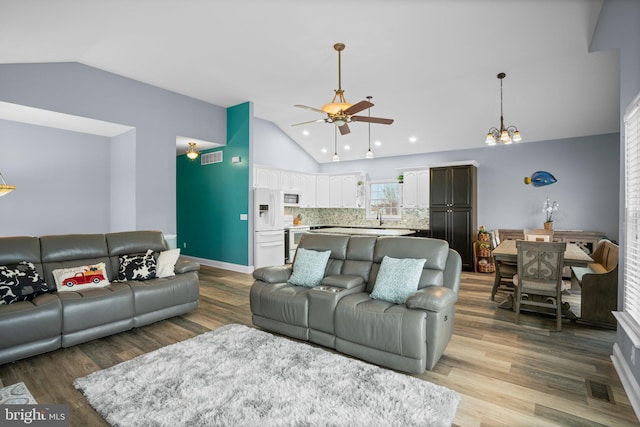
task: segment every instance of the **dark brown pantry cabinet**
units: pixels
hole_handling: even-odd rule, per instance
[[[447,240],[451,248],[459,252],[462,258],[463,270],[473,270],[473,240],[477,227],[477,169],[474,164],[440,167],[434,167],[430,169],[430,223],[431,237]]]

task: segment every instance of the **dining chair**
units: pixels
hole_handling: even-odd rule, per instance
[[[556,330],[561,331],[562,307],[562,292],[563,288],[562,273],[566,243],[561,243],[530,241],[518,241],[516,242],[517,252],[517,274],[514,278],[515,294],[515,323],[518,324],[522,305],[536,307],[555,309],[556,319]]]
[[[523,232],[524,236],[524,240],[529,241],[534,241],[553,242],[553,230],[543,229],[524,229]]]
[[[514,289],[513,278],[517,273],[517,263],[501,261],[495,261],[496,265],[496,270],[495,274],[498,275],[498,279],[494,281],[494,285],[492,291],[492,301],[498,290],[512,293]],[[491,231],[492,245],[492,249],[495,249],[501,242],[499,231],[497,229]]]

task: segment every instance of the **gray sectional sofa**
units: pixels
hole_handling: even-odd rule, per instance
[[[25,261],[33,264],[40,277],[44,278],[50,289],[56,290],[53,274],[53,270],[105,262],[107,278],[112,283],[106,287],[86,289],[79,285],[70,291],[45,293],[28,300],[0,305],[0,364],[9,362],[128,330],[197,309],[199,298],[199,264],[180,257],[175,265],[175,275],[170,277],[114,282],[118,275],[120,256],[143,253],[150,249],[156,252],[166,251],[169,247],[160,231],[133,231],[107,234],[76,234],[36,237],[24,236],[0,238],[0,267]]]
[[[255,279],[250,292],[250,303],[253,324],[261,328],[298,339],[312,342],[364,360],[394,369],[415,373],[431,370],[442,355],[453,333],[454,317],[454,305],[457,300],[461,271],[461,256],[444,241],[430,238],[354,236],[331,234],[310,233],[303,236],[298,247],[318,251],[332,250],[321,284],[311,288],[288,283],[292,273],[292,265],[257,268],[253,274]],[[427,258],[419,278],[418,291],[409,297],[403,305],[370,298],[384,255],[395,258]]]

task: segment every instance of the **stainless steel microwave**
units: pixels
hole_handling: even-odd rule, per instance
[[[299,205],[300,201],[300,195],[295,193],[286,193],[286,191],[283,195],[283,199],[284,205],[292,206],[296,206]]]

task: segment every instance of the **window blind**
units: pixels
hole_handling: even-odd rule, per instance
[[[636,325],[640,325],[640,96],[628,108],[624,118],[625,128],[625,236],[624,259],[625,263],[624,272],[624,304],[623,311],[635,321]]]

